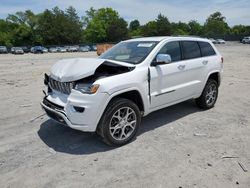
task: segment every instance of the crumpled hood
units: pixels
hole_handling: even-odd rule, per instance
[[[52,67],[50,76],[54,79],[63,82],[69,82],[81,79],[82,78],[87,77],[93,74],[98,66],[102,64],[105,60],[104,59],[90,58],[76,58],[72,59],[68,59],[60,60],[55,64]]]
[[[97,58],[74,58],[72,59],[68,59],[60,60],[55,64],[52,66],[50,75],[52,78],[61,82],[69,82],[74,81],[90,76],[94,74],[96,69],[103,63],[106,61],[117,64],[122,66],[133,67],[135,66],[130,64],[116,61]]]

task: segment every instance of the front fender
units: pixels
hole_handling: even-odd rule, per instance
[[[106,108],[110,101],[115,97],[121,94],[132,91],[137,91],[141,97],[144,109],[144,115],[147,115],[148,114],[149,104],[150,106],[149,101],[147,94],[148,93],[143,92],[139,89],[135,87],[131,87],[129,88],[123,89],[110,93],[109,92],[109,97],[107,101],[106,107],[104,108]]]

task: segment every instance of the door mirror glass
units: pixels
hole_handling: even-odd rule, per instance
[[[167,64],[171,63],[171,56],[168,54],[158,54],[156,57],[156,62],[158,65],[161,64]]]

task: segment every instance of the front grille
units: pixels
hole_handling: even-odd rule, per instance
[[[74,82],[60,82],[50,77],[49,80],[49,86],[53,89],[65,94],[70,94],[72,89],[73,89],[74,85]]]

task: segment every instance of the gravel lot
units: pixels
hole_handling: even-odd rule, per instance
[[[96,53],[74,53],[37,55],[33,54],[17,55],[0,55],[0,138],[0,187],[46,187],[95,187],[122,188],[132,187],[177,188],[196,187],[223,188],[239,187],[246,188],[250,187],[250,45],[244,45],[237,43],[229,43],[217,47],[224,57],[224,76],[216,106],[212,109],[207,111],[200,111],[191,100],[153,113],[144,118],[139,134],[136,140],[129,144],[119,148],[112,148],[107,146],[94,134],[83,133],[60,125],[44,116],[38,117],[44,113],[41,109],[39,103],[42,99],[43,75],[59,59],[74,57],[94,57]],[[244,172],[244,167],[249,172]],[[243,170],[239,163],[243,165]]]

